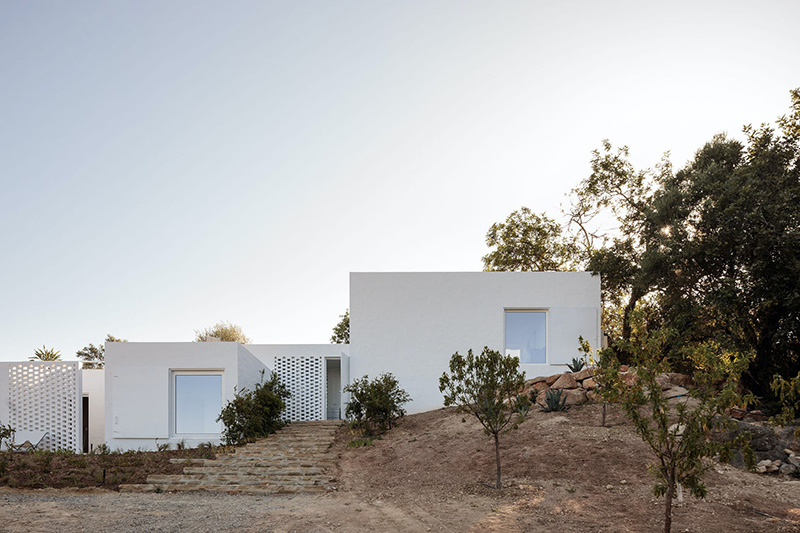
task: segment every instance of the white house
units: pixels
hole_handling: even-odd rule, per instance
[[[253,387],[263,375],[268,378],[274,370],[294,394],[287,405],[286,416],[292,420],[341,419],[348,398],[341,389],[354,378],[392,372],[414,401],[406,406],[411,414],[443,406],[437,383],[454,352],[481,351],[485,346],[521,357],[521,367],[529,377],[559,372],[578,354],[578,336],[582,336],[596,346],[600,339],[600,277],[586,272],[477,272],[473,273],[350,273],[350,345],[279,345],[218,342],[140,343],[107,343],[103,396],[98,393],[97,374],[92,375],[93,393],[88,395],[88,426],[76,439],[76,449],[82,449],[85,436],[94,441],[98,432],[98,397],[102,403],[105,442],[113,449],[154,449],[158,444],[184,442],[190,446],[220,439],[221,426],[215,421],[223,405],[234,397],[235,391]],[[5,404],[0,399],[0,421]],[[14,402],[10,388],[7,397]]]

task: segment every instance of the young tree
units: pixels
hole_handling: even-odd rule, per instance
[[[517,428],[524,421],[530,407],[530,401],[527,395],[518,394],[524,386],[525,378],[524,372],[519,372],[519,357],[504,356],[499,352],[485,347],[480,355],[475,356],[470,349],[465,357],[456,352],[451,358],[449,366],[450,373],[444,372],[439,381],[439,390],[443,393],[445,406],[457,405],[459,409],[476,417],[483,427],[486,434],[494,439],[496,464],[496,488],[501,489],[501,469],[499,439],[501,433]]]
[[[340,321],[333,329],[333,334],[331,338],[331,344],[349,344],[350,340],[350,321],[349,308],[344,315],[340,315]]]
[[[240,326],[225,321],[221,321],[213,326],[200,330],[195,330],[195,342],[205,342],[211,337],[218,339],[223,342],[238,342],[241,344],[248,344],[253,340],[246,337]]]
[[[486,234],[486,245],[494,250],[483,257],[484,271],[555,271],[569,269],[575,262],[577,249],[573,240],[562,235],[562,228],[557,222],[544,214],[538,215],[531,212],[529,208],[523,207],[509,215],[504,223],[494,223]]]
[[[62,361],[60,351],[53,349],[48,349],[43,345],[42,349],[36,349],[33,356],[29,357],[29,361]]]
[[[708,343],[689,349],[687,355],[694,363],[697,369],[694,375],[696,387],[690,392],[691,398],[687,401],[670,401],[663,397],[659,376],[669,370],[665,350],[673,333],[667,330],[647,331],[634,316],[631,339],[624,348],[634,357],[636,376],[635,382],[623,379],[619,371],[619,363],[612,350],[605,350],[603,362],[595,372],[606,386],[600,392],[609,400],[618,400],[637,432],[654,454],[656,462],[648,468],[657,480],[653,490],[656,497],[665,496],[664,532],[669,533],[671,529],[673,497],[678,486],[686,487],[696,498],[704,498],[707,490],[702,476],[714,465],[705,458],[719,456],[721,461],[729,461],[735,448],[743,448],[748,466],[753,466],[754,458],[748,444],[749,434],[743,434],[733,441],[717,442],[711,440],[711,433],[729,428],[730,419],[724,416],[725,411],[735,405],[744,405],[753,400],[752,395],[742,396],[737,393],[739,378],[749,362],[749,356],[724,351],[716,343]]]
[[[82,361],[82,369],[100,369],[104,368],[104,344],[102,343],[96,346],[90,343],[89,345],[76,352],[77,357]],[[105,342],[129,342],[125,339],[119,339],[110,334],[105,337]]]
[[[263,370],[260,383],[256,384],[253,390],[245,389],[235,392],[234,398],[227,403],[216,420],[224,424],[223,439],[227,445],[239,445],[265,437],[289,423],[280,417],[285,408],[285,402],[291,395],[287,387],[279,379],[277,374],[273,373],[270,379],[265,381]]]

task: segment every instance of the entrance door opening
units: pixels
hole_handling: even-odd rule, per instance
[[[82,438],[83,436],[82,445],[83,453],[89,453],[90,449],[89,436],[89,396],[82,396]]]
[[[338,358],[326,358],[325,362],[326,366],[326,420],[336,420],[341,419],[342,414],[341,409],[341,396],[342,392],[341,377],[341,360]]]

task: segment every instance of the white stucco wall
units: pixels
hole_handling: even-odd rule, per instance
[[[250,387],[260,379],[260,369],[269,372],[268,368],[238,343],[230,342],[189,343],[129,343],[106,343],[106,378],[105,382],[106,402],[106,441],[112,449],[156,449],[156,442],[176,444],[182,440],[191,448],[207,441],[219,442],[219,435],[206,435],[196,436],[176,435],[174,431],[172,377],[174,371],[195,371],[222,372],[222,405],[233,398],[235,388]]]
[[[82,392],[83,396],[88,396],[89,400],[89,449],[92,450],[105,442],[105,379],[104,381],[105,370],[101,369],[82,369]]]
[[[350,273],[350,377],[357,378],[367,374],[371,379],[384,372],[392,372],[414,401],[407,405],[408,412],[420,412],[440,407],[443,399],[438,389],[438,379],[446,369],[453,352],[481,351],[485,346],[504,352],[505,309],[534,309],[547,311],[547,364],[520,365],[529,378],[563,371],[565,363],[578,355],[578,335],[599,347],[600,319],[600,277],[584,272],[476,272],[472,273]]]

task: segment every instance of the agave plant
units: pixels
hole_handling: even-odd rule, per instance
[[[566,404],[567,397],[566,396],[563,389],[548,389],[545,393],[545,405],[541,408],[545,412],[565,411],[567,409]]]
[[[585,361],[581,358],[573,358],[571,364],[568,363],[567,366],[572,373],[576,373],[580,371],[585,365]]]
[[[43,345],[42,349],[36,349],[33,356],[28,358],[31,361],[61,361],[60,351],[53,349],[48,349]]]

